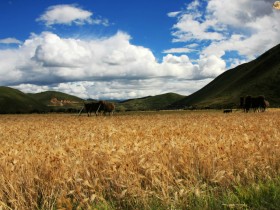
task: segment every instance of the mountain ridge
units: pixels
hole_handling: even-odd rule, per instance
[[[28,113],[41,111],[39,112],[45,112],[47,109],[44,105],[35,99],[20,91],[16,89],[8,87],[0,86],[0,113],[4,114],[7,113]]]
[[[259,95],[263,95],[270,101],[272,106],[279,106],[280,104],[280,82],[280,43],[254,60],[240,65],[232,69],[226,71],[217,77],[215,79],[199,90],[183,99],[172,104],[169,108],[181,108],[191,106],[201,107],[208,106],[215,108],[236,107],[238,106],[240,97],[248,95],[256,96]]]
[[[117,111],[141,111],[171,109],[200,108],[238,108],[240,98],[248,95],[255,96],[263,94],[270,103],[272,107],[280,107],[280,43],[254,60],[240,65],[232,69],[226,71],[218,76],[212,81],[202,88],[189,96],[185,96],[175,93],[166,93],[154,96],[147,96],[140,98],[133,98],[118,102],[115,102]],[[56,91],[47,91],[39,93],[24,93],[16,89],[9,87],[0,86],[0,113],[21,113],[44,112],[49,112],[50,108],[55,110],[80,109],[85,100],[75,96]]]

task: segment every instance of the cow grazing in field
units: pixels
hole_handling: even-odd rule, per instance
[[[223,113],[232,113],[232,109],[224,109]]]
[[[265,97],[264,96],[260,96],[256,97],[247,96],[245,99],[244,107],[244,111],[247,112],[252,108],[254,112],[259,111],[263,111],[261,112],[265,111],[266,107],[270,106],[269,105],[269,102],[265,100]]]
[[[92,102],[88,103],[84,103],[84,107],[80,110],[79,116],[80,116],[83,109],[85,109],[86,113],[87,113],[88,117],[91,116],[92,111],[93,112],[95,112],[96,116],[97,116],[101,106],[102,105],[98,102]]]
[[[100,109],[99,111],[101,112],[102,110],[105,115],[107,114],[105,113],[109,113],[109,115],[112,115],[115,109],[115,105],[113,103],[105,101],[99,101],[100,106],[101,104]]]
[[[96,116],[100,113],[104,113],[106,116],[106,113],[109,113],[109,115],[112,115],[115,109],[115,105],[113,103],[104,101],[100,101],[96,102],[84,103],[84,107],[80,110],[79,116],[80,116],[83,109],[85,109],[86,113],[87,113],[88,117],[92,115],[90,114],[93,112],[95,112]]]
[[[265,106],[261,107],[260,111],[263,112],[267,109],[266,108],[270,106],[269,102],[266,100],[264,100],[264,105]]]
[[[244,110],[245,112],[249,112],[250,108],[251,108],[252,98],[251,96],[246,96],[244,106]]]

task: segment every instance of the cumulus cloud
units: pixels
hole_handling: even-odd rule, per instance
[[[47,26],[51,26],[57,24],[61,24],[68,25],[75,24],[79,25],[88,24],[99,24],[108,25],[108,20],[104,19],[97,18],[93,19],[92,17],[93,13],[89,11],[85,10],[82,9],[75,5],[68,5],[64,4],[66,5],[57,5],[49,7],[40,17],[35,20],[45,23]]]
[[[105,98],[122,99],[140,97],[171,92],[187,95],[201,88],[228,68],[254,58],[280,42],[280,12],[273,8],[270,0],[259,0],[254,2],[247,0],[238,0],[225,3],[219,0],[200,1],[195,0],[183,10],[168,13],[169,17],[177,20],[172,29],[173,42],[182,43],[182,47],[163,50],[165,54],[162,59],[157,59],[149,48],[132,44],[130,35],[122,31],[107,37],[82,39],[62,37],[52,32],[43,32],[39,34],[33,34],[25,41],[21,42],[13,38],[4,39],[0,40],[1,44],[19,44],[18,48],[8,49],[0,49],[0,85],[12,86],[26,92],[39,92],[51,89],[68,93],[84,98],[94,98],[98,99]],[[92,12],[84,10],[75,5],[59,5],[49,7],[45,13],[37,19],[49,26],[56,24],[104,24],[107,22],[100,19],[92,18]],[[235,57],[226,57],[230,53],[239,55]],[[187,56],[191,53],[196,53],[197,57]]]
[[[174,17],[178,16],[181,12],[179,11],[175,11],[177,12],[170,12],[167,14],[169,18],[170,17]]]
[[[16,88],[25,92],[31,93],[36,93],[49,90],[59,91],[80,97],[86,99],[90,98],[97,99],[114,99],[118,100],[122,99],[139,98],[139,97],[157,95],[169,92],[173,92],[184,95],[188,95],[192,93],[201,88],[211,81],[212,79],[180,81],[174,78],[166,78],[162,79],[154,78],[139,80],[118,80],[118,79],[110,81],[91,81],[69,82],[62,83],[45,86],[32,84],[23,84],[11,86],[11,87]]]
[[[232,28],[234,29],[226,40],[222,40],[216,43],[211,44],[204,50],[208,54],[216,53],[217,49],[224,52],[233,50],[246,57],[252,59],[274,46],[280,42],[280,13],[274,11],[270,1],[255,1],[252,6],[252,1],[242,0],[242,9],[237,1],[231,1],[229,6],[225,8],[219,1],[212,1],[208,4],[208,8],[212,15],[211,17],[226,25],[228,28]],[[227,16],[223,17],[226,11]]]
[[[192,79],[193,75],[197,75],[197,66],[193,64],[186,55],[177,56],[170,54],[164,57],[161,63],[157,61],[150,49],[141,46],[137,46],[130,43],[131,36],[123,32],[119,32],[110,37],[98,39],[86,40],[88,41],[71,38],[63,38],[51,32],[44,32],[38,35],[34,34],[17,49],[7,50],[1,50],[2,58],[0,61],[1,71],[8,72],[19,72],[18,76],[13,79],[13,83],[27,82],[40,83],[44,82],[49,84],[67,81],[86,80],[107,80],[111,78],[126,79],[144,79],[154,77],[182,77],[186,79]],[[9,58],[9,62],[5,61]]]
[[[206,5],[205,10],[200,1],[196,0],[189,4],[188,4],[184,10],[177,12],[172,15],[168,14],[169,16],[177,19],[177,22],[174,24],[172,33],[174,42],[178,42],[187,43],[192,42],[199,43],[203,43],[204,47],[199,49],[202,56],[209,56],[214,55],[217,57],[226,59],[227,54],[234,51],[240,56],[240,60],[249,60],[253,59],[257,56],[274,46],[280,42],[280,13],[272,7],[273,3],[269,0],[260,0],[252,2],[251,0],[239,0],[226,2],[219,0],[211,0],[204,2]],[[231,59],[227,59],[228,66],[232,66]],[[172,51],[174,52],[177,50],[173,48]]]
[[[225,61],[218,57],[214,55],[209,55],[211,56],[205,57],[200,59],[198,63],[200,67],[198,73],[199,73],[199,77],[203,76],[206,78],[216,77],[225,71],[226,65]]]
[[[175,38],[172,40],[175,42],[185,42],[193,39],[200,40],[219,40],[225,38],[222,34],[217,32],[213,32],[211,29],[217,24],[216,21],[206,21],[202,22],[198,20],[201,17],[197,17],[192,14],[185,14],[181,15],[178,21],[173,27],[175,30],[172,34]]]
[[[173,48],[166,50],[163,51],[163,53],[189,53],[194,51],[194,50],[187,47],[183,47],[181,48]]]
[[[0,84],[12,86],[28,92],[36,90],[42,91],[48,88],[69,93],[85,98],[99,98],[103,97],[112,98],[142,97],[148,94],[153,95],[168,92],[175,92],[183,94],[189,94],[187,87],[186,81],[196,80],[207,81],[211,80],[221,72],[222,65],[215,65],[220,68],[215,68],[213,62],[214,59],[210,56],[204,58],[203,62],[192,62],[187,55],[182,55],[178,56],[169,54],[163,57],[162,62],[158,62],[151,50],[142,46],[134,45],[130,43],[131,37],[126,33],[120,31],[111,37],[107,37],[83,40],[79,39],[61,37],[51,32],[44,32],[40,34],[33,34],[21,45],[16,49],[6,49],[0,50]],[[194,84],[205,84],[202,82],[197,82],[193,81]],[[182,84],[175,84],[182,80]]]
[[[19,40],[15,38],[6,38],[4,39],[0,39],[0,44],[20,44],[23,43]]]

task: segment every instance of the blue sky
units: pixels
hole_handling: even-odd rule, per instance
[[[226,0],[143,0],[139,1],[119,0],[78,0],[74,1],[64,0],[2,0],[0,4],[0,85],[15,87],[25,92],[39,92],[49,90],[57,90],[85,98],[108,99],[125,99],[172,92],[188,95],[199,89],[211,81],[217,76],[227,70],[255,58],[280,42],[280,10],[273,8],[273,0],[259,0],[255,1],[243,0],[230,1]]]
[[[6,29],[1,31],[1,38],[12,36],[22,41],[26,40],[30,36],[30,32],[38,34],[44,31],[51,31],[65,37],[74,37],[79,38],[111,36],[120,30],[130,34],[132,38],[131,43],[144,46],[153,49],[155,53],[159,53],[168,47],[172,45],[170,31],[174,22],[175,21],[167,16],[168,12],[176,10],[184,5],[185,1],[172,1],[168,0],[162,1],[137,1],[121,0],[117,1],[109,0],[95,0],[91,1],[85,0],[76,1],[38,0],[12,0],[8,1],[1,1],[1,17],[0,26]],[[50,6],[63,5],[67,4],[93,13],[91,18],[103,19],[108,21],[108,26],[93,24],[86,24],[78,26],[74,24],[69,25],[61,24],[55,24],[51,28],[45,26],[44,22],[36,21]]]

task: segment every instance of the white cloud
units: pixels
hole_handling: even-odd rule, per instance
[[[39,34],[33,34],[16,49],[0,49],[0,84],[12,86],[27,92],[38,92],[51,89],[68,93],[84,98],[107,98],[122,99],[140,97],[171,92],[187,95],[201,88],[217,76],[226,70],[226,66],[233,67],[257,56],[280,42],[280,14],[278,10],[273,9],[270,1],[260,0],[253,3],[248,0],[239,0],[226,2],[219,0],[200,1],[196,0],[187,6],[185,10],[168,13],[169,17],[176,18],[177,22],[173,27],[174,42],[183,42],[183,47],[168,49],[164,51],[165,55],[160,63],[149,48],[132,44],[130,35],[121,31],[109,37],[81,39],[71,38],[65,38],[51,32],[43,32]],[[51,7],[39,19],[50,26],[54,24],[76,24],[93,23],[92,13],[71,5],[69,6],[75,11],[71,16],[67,10],[62,10],[66,5],[59,5],[62,7]],[[190,60],[188,53],[198,52],[200,49],[200,54],[195,61]],[[232,52],[243,57],[226,57]],[[205,10],[201,11],[203,4],[206,4]],[[46,16],[55,11],[52,16]]]
[[[93,19],[92,17],[93,13],[89,11],[81,9],[75,5],[56,5],[48,8],[47,11],[38,18],[37,17],[37,21],[41,21],[45,23],[47,26],[51,26],[57,24],[71,25],[72,24],[82,25],[87,23],[88,24],[99,24],[108,25],[108,20],[104,19],[97,18]]]
[[[164,73],[164,75],[173,75],[177,77],[177,78],[186,79],[194,79],[199,69],[197,68],[200,68],[196,65],[193,65],[189,59],[188,56],[185,55],[177,56],[171,54],[167,54],[163,59],[163,61],[161,65],[161,68]]]
[[[247,28],[247,23],[256,23],[256,25],[259,25],[257,21],[258,19],[266,16],[270,16],[273,12],[272,7],[272,2],[265,0],[252,1],[248,0],[244,0],[228,1],[226,4],[224,1],[214,0],[210,0],[207,6],[207,10],[209,17],[207,18],[215,19],[221,23],[225,24],[229,27],[235,27],[235,31],[242,28]]]
[[[216,77],[225,71],[226,65],[225,61],[218,57],[214,55],[210,55],[210,56],[202,58],[199,60],[198,65],[200,66],[199,70],[199,77],[203,76],[206,78]]]
[[[139,80],[124,80],[102,81],[97,81],[93,82],[91,81],[69,82],[61,83],[50,86],[45,86],[30,84],[23,84],[11,86],[11,87],[16,88],[24,92],[31,93],[36,93],[45,91],[49,90],[53,90],[62,92],[70,94],[85,99],[91,98],[94,99],[126,99],[157,95],[169,92],[172,92],[184,95],[188,95],[192,93],[201,88],[211,81],[212,79],[194,80],[182,81],[178,82],[178,80],[173,78],[165,78],[161,79],[155,78]]]
[[[200,40],[219,40],[224,38],[224,36],[220,33],[211,31],[212,28],[216,27],[216,21],[212,21],[212,20],[202,22],[197,19],[201,19],[195,15],[191,14],[185,14],[181,15],[178,21],[173,27],[175,30],[172,34],[175,38],[172,40],[175,42],[185,42],[193,39]]]
[[[181,12],[180,11],[176,11],[174,12],[170,12],[166,15],[169,17],[174,17],[178,16]]]
[[[207,56],[214,55],[219,58],[226,56],[228,52],[234,51],[241,56],[240,61],[249,60],[253,59],[257,56],[276,45],[280,42],[280,12],[272,8],[273,2],[269,0],[260,0],[256,1],[246,0],[227,1],[223,0],[210,0],[204,3],[206,4],[206,8],[202,9],[200,2],[196,0],[186,6],[186,9],[176,13],[177,15],[169,16],[177,18],[177,22],[173,27],[174,31],[172,33],[174,42],[191,43],[189,42],[198,43],[204,42],[205,47],[201,48],[200,54],[203,56]],[[176,47],[169,50],[175,52],[176,52]],[[229,62],[227,66],[233,66]],[[178,47],[178,51],[182,50]],[[235,63],[239,63],[235,59]],[[232,59],[227,59],[228,62]]]
[[[258,55],[280,42],[280,14],[278,10],[273,9],[270,1],[260,0],[252,2],[248,0],[224,1],[218,0],[200,1],[196,0],[187,6],[185,10],[168,13],[169,17],[176,18],[177,22],[173,25],[172,33],[174,42],[182,42],[182,47],[164,50],[165,55],[160,63],[150,49],[142,46],[132,45],[130,34],[119,32],[109,37],[81,39],[73,38],[65,38],[51,32],[43,32],[39,34],[33,34],[17,48],[9,49],[0,49],[0,85],[6,85],[18,88],[26,92],[38,92],[51,89],[68,93],[84,98],[107,98],[122,99],[154,95],[171,92],[187,95],[201,88],[217,76],[226,70],[226,62],[230,62],[227,66],[233,67]],[[104,20],[92,18],[92,13],[72,5],[58,5],[49,8],[38,20],[49,26],[56,24],[105,24]],[[189,53],[198,52],[200,49],[200,54],[195,61],[190,60]],[[234,52],[243,57],[225,58],[229,52]],[[16,39],[3,39],[1,43],[17,43]],[[205,10],[201,9],[206,4]]]
[[[221,65],[219,69],[211,68],[211,57],[207,58],[205,62],[200,64],[194,63],[185,55],[177,56],[170,54],[165,55],[162,62],[158,62],[150,49],[141,46],[137,46],[130,43],[131,36],[123,32],[119,32],[110,37],[104,37],[99,39],[83,40],[71,38],[63,38],[51,32],[44,32],[38,35],[32,34],[18,49],[6,49],[0,50],[0,84],[16,87],[22,90],[34,92],[34,90],[46,90],[48,87],[52,89],[69,93],[85,98],[126,98],[132,96],[141,97],[148,94],[151,95],[160,94],[166,92],[175,92],[183,94],[189,94],[191,90],[184,87],[193,80],[198,80],[208,81],[212,79],[220,73]],[[210,64],[206,69],[204,63]]]
[[[20,85],[10,86],[12,87],[23,91],[27,93],[37,93],[47,91],[51,90],[50,89],[50,87],[45,85],[41,85],[27,84],[18,84]]]
[[[20,44],[23,43],[19,40],[15,38],[6,38],[4,39],[0,39],[0,44]]]
[[[183,47],[181,48],[173,48],[166,50],[163,51],[163,53],[188,53],[194,51],[194,50],[187,47]]]
[[[190,10],[196,11],[200,5],[200,4],[199,0],[196,0],[192,1],[189,5],[188,3],[187,9]]]

